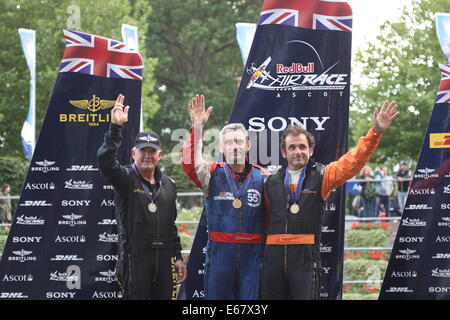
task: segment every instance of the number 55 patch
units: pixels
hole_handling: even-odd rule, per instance
[[[261,204],[261,194],[258,190],[254,189],[250,189],[248,190],[247,191],[247,205],[251,207],[259,207]]]

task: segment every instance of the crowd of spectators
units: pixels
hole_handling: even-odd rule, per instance
[[[374,171],[370,166],[365,166],[362,170],[360,175],[355,177],[359,182],[359,194],[352,200],[352,205],[359,217],[377,217],[384,214],[387,217],[398,216],[402,214],[406,201],[411,181],[411,172],[407,163],[402,161],[398,169],[394,175],[390,175],[388,166],[377,167]]]

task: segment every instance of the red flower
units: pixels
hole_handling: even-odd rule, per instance
[[[351,229],[356,229],[360,227],[362,223],[360,222],[354,222],[351,227]]]
[[[179,232],[183,232],[189,235],[190,235],[194,234],[186,228],[186,224],[181,224],[181,226],[177,226]]]
[[[373,287],[371,288],[366,284],[365,283],[362,287],[363,289],[369,291],[371,293],[375,292],[375,291],[379,289],[377,287]]]
[[[383,258],[387,256],[382,252],[376,252],[373,251],[369,252],[370,259],[371,258],[377,260]]]
[[[351,288],[347,285],[344,285],[343,288],[344,291],[347,291]]]

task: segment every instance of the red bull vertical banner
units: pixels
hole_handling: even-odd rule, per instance
[[[313,134],[318,142],[314,152],[314,160],[327,164],[337,159],[347,151],[347,145],[349,106],[352,16],[351,8],[346,2],[338,1],[304,0],[265,0],[245,69],[230,117],[230,122],[242,122],[249,131],[252,147],[249,156],[250,162],[273,168],[283,163],[279,148],[280,133],[291,123],[301,125]],[[340,299],[343,276],[344,212],[345,187],[334,190],[326,204],[326,213],[323,219],[321,246],[324,278],[321,299]],[[201,279],[205,242],[199,241],[193,245],[188,266],[187,298],[202,298]],[[206,232],[200,225],[196,237],[202,237]]]
[[[450,240],[450,64],[440,64],[441,80],[435,102],[423,142],[416,169],[406,203],[382,286],[379,299],[386,300],[404,300],[408,299],[431,300],[450,299],[450,252],[449,248]],[[443,49],[450,62],[450,28],[444,26],[450,26],[450,15],[438,14],[436,18],[438,35]]]
[[[128,163],[130,159],[129,153],[139,126],[142,74],[142,59],[138,52],[115,40],[75,31],[64,30],[66,45],[58,75],[24,185],[11,229],[0,264],[0,299],[119,299],[123,295],[114,278],[114,270],[117,259],[118,232],[114,209],[115,203],[112,187],[100,173],[97,164],[97,151],[110,124],[110,112],[119,93],[124,94],[130,107],[129,124],[123,128],[124,139],[118,157],[122,163]]]

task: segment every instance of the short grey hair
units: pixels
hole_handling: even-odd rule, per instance
[[[230,123],[222,128],[222,129],[219,133],[219,143],[223,143],[223,139],[226,133],[236,131],[240,131],[244,133],[246,140],[248,140],[248,133],[243,124],[241,123]]]

